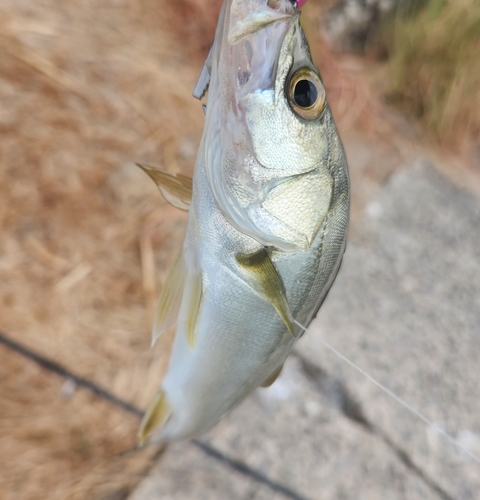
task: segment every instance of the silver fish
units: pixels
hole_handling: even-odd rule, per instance
[[[139,442],[168,441],[192,438],[209,430],[257,387],[271,384],[281,371],[284,361],[303,331],[298,324],[308,325],[316,314],[336,276],[345,250],[350,198],[347,161],[326,99],[324,85],[312,61],[307,41],[299,22],[300,12],[295,3],[288,0],[224,0],[214,42],[194,94],[199,98],[209,89],[205,127],[195,167],[193,182],[184,176],[172,175],[150,166],[141,166],[153,178],[168,201],[189,212],[187,232],[182,250],[171,271],[160,299],[153,331],[153,341],[167,328],[176,325],[175,339],[167,373],[142,423],[139,434]]]

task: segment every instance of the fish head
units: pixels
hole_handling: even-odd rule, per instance
[[[328,209],[332,188],[332,181],[328,166],[329,147],[332,134],[336,132],[326,100],[325,87],[313,62],[305,35],[300,25],[300,12],[290,0],[227,0],[223,7],[212,52],[211,74],[204,139],[205,165],[209,184],[218,207],[229,222],[239,230],[267,246],[272,246],[287,252],[307,250],[317,234]],[[305,176],[315,183],[317,191],[308,193],[305,200]],[[300,217],[304,223],[299,225],[294,221]]]

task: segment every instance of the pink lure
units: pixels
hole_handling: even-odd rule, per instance
[[[297,8],[300,9],[306,4],[307,0],[297,0]]]

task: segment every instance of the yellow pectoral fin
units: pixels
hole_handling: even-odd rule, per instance
[[[239,265],[248,272],[254,283],[253,287],[268,299],[283,320],[290,333],[294,336],[294,322],[287,300],[285,288],[283,281],[270,257],[268,250],[265,247],[252,255],[237,255],[236,259]]]
[[[186,268],[182,251],[177,258],[167,277],[163,290],[158,303],[152,334],[152,346],[161,334],[176,323],[177,318],[181,303],[185,281],[186,273]]]
[[[185,211],[189,210],[192,197],[192,179],[186,176],[179,174],[173,174],[150,165],[144,165],[136,163],[137,165],[149,175],[156,184],[166,201],[175,207]]]
[[[155,396],[155,397],[144,416],[141,423],[138,435],[138,439],[140,446],[145,444],[153,431],[158,427],[163,426],[171,414],[171,410],[164,391],[160,389]]]
[[[283,368],[283,363],[282,365],[273,371],[265,380],[261,385],[262,388],[266,388],[272,385],[276,380],[280,374]]]

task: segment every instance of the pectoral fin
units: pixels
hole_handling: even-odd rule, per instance
[[[152,334],[152,346],[161,334],[176,323],[177,318],[181,303],[186,275],[186,268],[183,253],[180,253],[175,262],[168,275],[158,303]]]
[[[290,333],[294,336],[294,322],[287,300],[286,293],[283,281],[271,259],[267,247],[251,255],[237,255],[236,259],[239,265],[248,272],[253,281],[253,286],[256,290],[267,298],[276,310],[286,325]]]
[[[192,179],[181,174],[173,174],[162,170],[157,167],[156,166],[136,164],[149,175],[156,184],[166,201],[175,207],[185,211],[189,210],[192,197]]]
[[[144,416],[141,423],[138,435],[138,440],[140,445],[145,444],[151,434],[156,428],[164,425],[171,413],[170,405],[169,405],[164,391],[160,389],[155,396]]]

